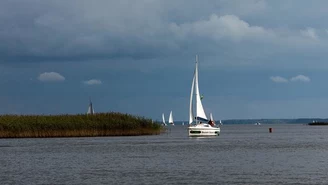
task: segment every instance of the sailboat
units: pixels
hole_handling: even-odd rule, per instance
[[[174,125],[172,112],[171,110],[169,117],[169,123],[172,125]]]
[[[222,121],[220,119],[219,124],[219,125],[223,125]]]
[[[189,117],[189,124],[190,126],[188,128],[189,136],[216,136],[220,134],[220,128],[215,126],[208,123],[207,124],[208,119],[207,118],[201,101],[201,97],[199,92],[198,75],[198,57],[196,54],[196,64],[193,78],[192,82],[190,98]],[[195,112],[193,112],[193,99],[195,99]],[[195,122],[194,124],[192,123]]]
[[[166,125],[165,120],[164,113],[162,113],[162,122],[164,123],[161,123],[165,126],[167,126],[167,123]]]
[[[91,98],[89,98],[89,105],[88,109],[87,114],[89,114],[93,115],[95,113],[94,110],[91,100]]]

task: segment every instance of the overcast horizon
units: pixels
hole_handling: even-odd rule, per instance
[[[62,1],[42,0],[1,0],[0,5],[0,105],[0,114],[65,114],[86,113],[90,96],[93,102],[95,112],[106,112],[111,111],[143,116],[159,121],[163,112],[167,117],[172,109],[174,120],[188,120],[190,90],[195,61],[195,54],[199,55],[199,81],[200,93],[204,96],[203,105],[207,114],[212,113],[215,120],[226,119],[328,118],[328,113],[325,108],[328,103],[328,90],[325,79],[328,79],[328,64],[327,60],[328,32],[328,1],[282,0],[269,1],[265,0],[209,0],[205,2],[196,0],[140,0],[136,1],[122,0],[118,1],[108,0],[68,0]]]

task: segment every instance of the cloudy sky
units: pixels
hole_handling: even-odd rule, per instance
[[[172,109],[175,120],[188,120],[189,95],[194,67],[195,54],[199,54],[199,77],[200,91],[204,96],[203,103],[206,113],[213,113],[214,118],[221,119],[327,117],[328,93],[327,81],[328,77],[328,1],[324,0],[309,1],[305,0],[208,0],[204,1],[194,0],[70,0],[0,0],[0,114],[41,114],[86,113],[90,95],[96,112],[116,111],[138,115],[160,120],[162,113],[168,114]]]

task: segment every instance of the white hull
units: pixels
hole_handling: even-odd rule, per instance
[[[220,133],[220,128],[218,127],[213,127],[208,124],[200,124],[193,126],[189,126],[188,130],[189,136],[218,136]]]

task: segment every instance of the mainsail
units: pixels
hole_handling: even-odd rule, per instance
[[[194,75],[193,77],[191,89],[190,100],[189,116],[189,124],[190,124],[192,123],[194,119],[193,112],[193,107],[192,109],[193,105],[193,97],[194,89],[195,77],[195,73],[194,71]]]
[[[196,54],[196,65],[194,77],[195,94],[196,98],[195,97],[196,111],[196,120],[200,120],[207,121],[207,118],[202,104],[200,95],[199,91],[198,76],[198,57]]]

